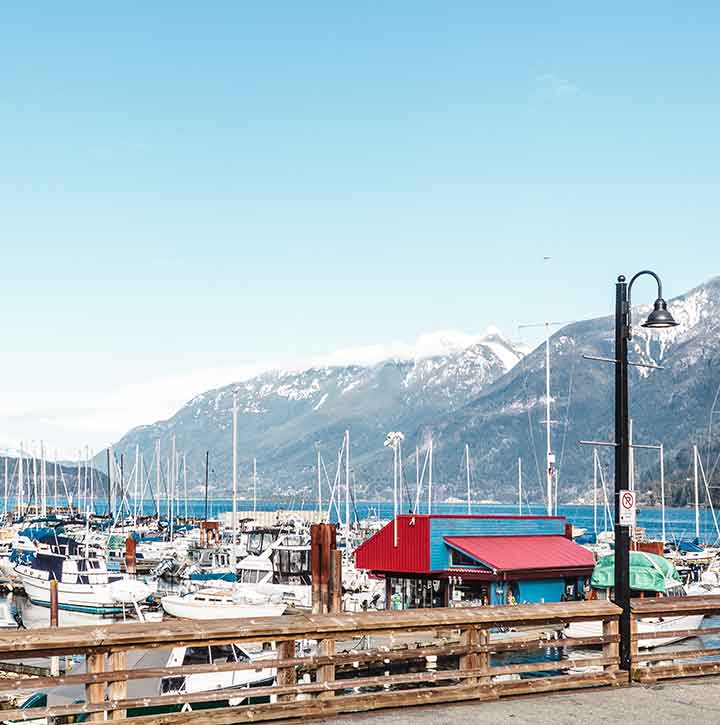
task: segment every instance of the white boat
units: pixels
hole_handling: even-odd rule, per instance
[[[183,595],[167,595],[162,598],[161,605],[165,612],[175,617],[196,620],[229,619],[281,616],[286,608],[286,604],[280,601],[273,602],[269,597],[258,595],[248,592],[208,587]]]
[[[201,708],[224,703],[235,706],[252,698],[252,688],[274,685],[276,677],[276,668],[263,665],[270,664],[267,660],[276,656],[271,650],[255,654],[238,645],[229,644],[219,646],[178,647],[173,649],[167,663],[168,667],[208,664],[216,665],[232,662],[252,662],[257,664],[257,668],[238,670],[200,673],[182,676],[169,676],[162,679],[160,685],[160,694],[168,696],[183,693],[195,693],[211,691],[218,691],[218,702],[210,704],[205,703],[195,706]]]
[[[49,607],[51,580],[57,580],[58,608],[62,611],[95,615],[117,615],[125,612],[125,605],[147,598],[151,590],[144,583],[119,575],[113,575],[108,572],[104,558],[78,555],[76,543],[57,537],[58,544],[23,557],[14,570],[31,602],[36,606]]]
[[[662,557],[644,552],[631,552],[630,567],[630,585],[633,592],[643,592],[649,596],[683,597],[691,595],[683,584],[673,564]],[[638,647],[646,649],[653,648],[674,643],[692,636],[692,634],[681,636],[662,636],[666,632],[685,630],[700,631],[704,614],[683,616],[644,618],[637,620],[637,630],[639,634],[653,634],[650,638],[638,639]],[[600,599],[612,599],[614,578],[614,555],[603,558],[597,563],[591,579],[590,597]],[[565,627],[564,636],[571,638],[600,637],[603,633],[602,621],[589,621],[587,622],[574,622]]]

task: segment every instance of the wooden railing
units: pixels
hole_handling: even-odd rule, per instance
[[[513,695],[628,683],[627,674],[618,670],[618,607],[609,602],[596,601],[517,606],[412,610],[336,615],[298,615],[247,620],[169,621],[153,624],[135,623],[0,633],[0,658],[6,660],[82,654],[85,658],[86,672],[61,676],[0,680],[0,694],[19,691],[51,693],[49,707],[0,711],[1,720],[25,720],[50,717],[65,723],[78,718],[152,725],[160,723],[236,723],[323,716],[393,707],[471,700],[488,700]],[[264,643],[273,642],[276,650],[270,659],[183,666],[141,666],[137,652],[187,646]],[[255,669],[273,667],[278,674],[270,687],[159,695],[159,678]],[[555,640],[567,623],[600,620],[603,624],[601,636]],[[82,701],[52,704],[52,689],[61,685],[78,685]],[[147,680],[153,694],[142,697],[128,697],[128,685],[135,680]],[[307,656],[298,655],[297,643],[314,644]],[[589,646],[603,647],[595,653],[585,651]],[[583,648],[575,658],[567,658],[576,648]],[[360,650],[358,638],[364,638],[364,648]]]
[[[706,619],[700,630],[693,619],[702,616],[720,615],[720,596],[691,596],[687,597],[668,597],[632,600],[631,606],[633,615],[631,651],[633,680],[645,683],[655,682],[659,680],[708,675],[720,673],[720,647],[706,644],[706,638],[720,636],[720,627]],[[677,641],[652,650],[643,649],[643,644],[658,639],[676,639]]]

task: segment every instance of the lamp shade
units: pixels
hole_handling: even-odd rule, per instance
[[[646,321],[642,323],[641,327],[652,328],[665,328],[677,326],[678,324],[667,309],[667,303],[663,298],[659,298],[655,301],[653,310],[649,315]]]

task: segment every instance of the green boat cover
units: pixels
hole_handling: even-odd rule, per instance
[[[651,591],[665,593],[667,584],[682,583],[680,576],[673,564],[661,556],[645,552],[631,551],[630,556],[630,589],[637,591]],[[598,589],[609,589],[614,587],[614,563],[615,557],[613,553],[598,560],[591,578],[591,587]]]

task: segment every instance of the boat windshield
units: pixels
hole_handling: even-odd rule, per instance
[[[241,577],[240,581],[244,583],[257,583],[261,581],[268,572],[252,569],[241,569]]]

